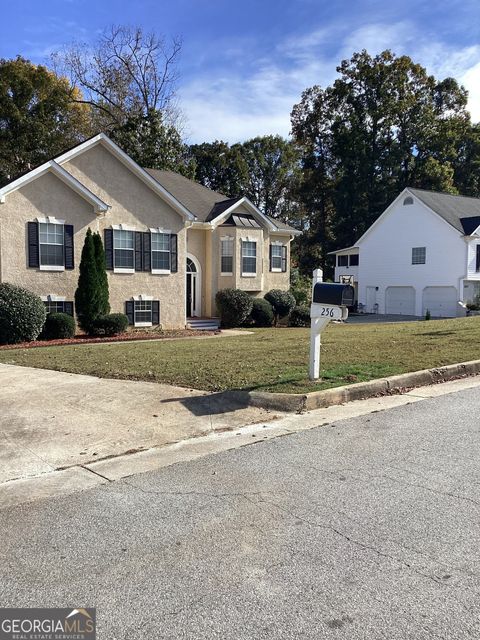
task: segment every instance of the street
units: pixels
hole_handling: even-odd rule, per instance
[[[480,464],[480,392],[478,387],[277,438],[102,485],[88,491],[0,510],[0,604],[4,607],[40,606],[97,607],[98,639],[126,640],[170,638],[239,640],[324,638],[407,640],[480,638],[479,606],[480,590]]]

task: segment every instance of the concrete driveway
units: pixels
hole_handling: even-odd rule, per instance
[[[246,424],[269,420],[278,415],[263,409],[243,406],[238,398],[226,393],[213,394],[153,383],[103,379],[81,375],[0,364],[0,482],[45,473],[55,469],[84,464],[105,458],[175,442],[217,430],[231,429]]]

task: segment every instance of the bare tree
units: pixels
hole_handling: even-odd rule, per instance
[[[112,26],[101,35],[97,41],[91,46],[77,42],[53,55],[53,63],[57,71],[69,76],[73,86],[80,87],[83,97],[77,101],[91,105],[94,114],[95,124],[98,129],[111,130],[123,126],[130,117],[146,116],[152,112],[161,112],[165,121],[175,125],[179,115],[175,93],[178,76],[177,65],[181,47],[181,39],[175,38],[168,43],[165,38],[154,33],[145,33],[140,27]]]

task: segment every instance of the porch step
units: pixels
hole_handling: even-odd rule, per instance
[[[219,330],[220,326],[220,318],[187,318],[187,325],[190,329],[197,330],[214,331]]]

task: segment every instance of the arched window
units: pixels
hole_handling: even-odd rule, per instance
[[[414,203],[413,198],[410,196],[408,196],[404,199],[403,204],[404,205],[413,205]]]
[[[196,273],[197,271],[196,267],[193,261],[189,258],[187,258],[186,265],[186,269],[187,273]]]

